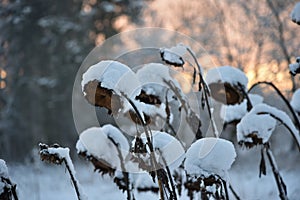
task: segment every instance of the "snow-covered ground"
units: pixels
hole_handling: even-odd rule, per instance
[[[8,163],[9,173],[11,178],[17,185],[17,189],[20,200],[76,200],[76,196],[69,177],[64,166],[57,166],[45,164],[38,161],[33,165],[24,165]],[[249,151],[243,150],[237,150],[238,157],[236,161],[229,172],[232,185],[243,200],[268,199],[279,199],[277,187],[270,167],[267,161],[267,176],[258,177],[258,167],[260,159],[259,148],[255,148]],[[77,162],[75,166],[78,178],[85,192],[88,196],[90,200],[109,199],[126,199],[126,194],[120,192],[108,176],[101,177],[98,173],[93,172],[93,167],[87,163],[83,162]],[[289,198],[293,200],[299,199],[300,187],[299,183],[300,173],[300,156],[294,149],[292,154],[275,155],[276,160],[278,160],[279,169],[287,186],[288,194]],[[158,199],[158,196],[149,193],[136,195],[136,199],[146,200]]]

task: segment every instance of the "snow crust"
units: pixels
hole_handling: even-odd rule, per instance
[[[297,89],[293,95],[290,103],[293,108],[296,112],[300,113],[300,89]]]
[[[226,180],[227,178],[227,173],[231,166],[235,160],[236,154],[235,149],[233,145],[230,141],[224,139],[218,138],[202,138],[193,143],[186,153],[186,159],[184,163],[184,167],[187,173],[188,174],[197,176],[201,175],[208,176],[212,174],[216,174],[220,176]]]
[[[108,163],[114,168],[120,168],[120,160],[118,151],[119,149],[124,159],[126,157],[129,151],[129,145],[127,140],[120,130],[115,127],[111,125],[105,125],[102,127],[93,127],[86,130],[81,133],[78,141],[76,147],[78,152],[86,152],[87,155],[91,155],[98,159],[102,159]],[[114,144],[116,142],[117,146]]]
[[[156,158],[158,163],[162,165],[163,166],[171,166],[175,168],[179,166],[183,160],[185,152],[180,142],[174,137],[167,133],[158,131],[152,131],[153,136],[152,138],[152,142],[155,153]],[[146,134],[142,132],[141,137],[141,138],[145,145],[147,142]],[[134,146],[135,142],[135,138],[132,142],[132,146]],[[149,150],[148,148],[148,152],[150,152]]]
[[[223,103],[221,109],[220,114],[221,118],[227,123],[229,123],[235,120],[240,120],[247,112],[247,99],[244,99],[242,103],[233,105],[224,105]],[[263,97],[259,95],[255,94],[249,94],[249,97],[252,104],[254,106],[258,104],[263,102]]]
[[[248,80],[248,79],[244,73],[240,69],[230,66],[223,66],[219,67],[207,70],[206,79],[207,84],[216,83],[224,83],[226,82],[233,85],[238,85],[239,82],[245,89],[247,88]]]
[[[276,108],[263,103],[260,103],[253,107],[251,111],[244,116],[241,121],[237,126],[237,135],[238,141],[249,141],[248,135],[255,132],[256,133],[258,137],[263,139],[263,142],[267,142],[276,126],[276,120],[271,115],[275,116],[277,118],[287,125],[291,130],[296,138],[296,139],[299,144],[300,140],[299,133],[292,121],[286,113]]]
[[[105,60],[92,66],[83,74],[81,83],[82,87],[82,91],[84,92],[84,86],[89,82],[95,80],[101,82],[101,86],[105,88],[114,90],[118,94],[124,93],[130,97],[135,96],[140,93],[140,84],[134,72],[127,66],[117,61]]]
[[[300,22],[300,2],[298,2],[294,7],[290,15],[291,18],[293,22],[297,23],[298,25]]]

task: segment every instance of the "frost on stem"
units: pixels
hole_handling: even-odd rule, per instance
[[[298,114],[300,117],[300,89],[297,89],[293,95],[290,103],[292,107]]]
[[[293,22],[298,24],[299,26],[300,24],[300,2],[298,2],[294,7],[290,15],[291,18]]]
[[[193,192],[199,192],[202,198],[208,198],[212,197],[216,199],[228,199],[227,186],[226,182],[228,179],[228,171],[235,160],[236,154],[233,144],[229,141],[223,139],[217,138],[203,138],[193,143],[186,153],[186,159],[184,163],[184,168],[187,174],[187,180],[185,186],[188,191],[188,195],[193,198]]]
[[[117,128],[111,125],[105,125],[102,127],[93,127],[86,130],[81,133],[77,142],[76,146],[78,154],[83,156],[93,163],[95,170],[97,170],[102,174],[107,174],[113,175],[116,169],[125,171],[123,164],[124,160],[129,152],[129,145],[127,140],[121,131]]]
[[[289,64],[289,69],[291,74],[294,76],[299,73],[300,73],[300,57],[297,57],[296,59],[296,63]]]
[[[292,121],[286,113],[282,111],[270,106],[266,104],[261,103],[254,106],[252,110],[244,116],[240,122],[237,126],[237,139],[240,144],[250,148],[253,146],[267,143],[271,135],[275,129],[277,125],[277,121],[285,126],[292,135],[296,142],[299,148],[300,142],[299,132],[296,128]]]
[[[185,63],[183,59],[183,55],[187,52],[187,47],[182,44],[177,44],[179,45],[169,48],[162,48],[160,49],[160,53],[162,60],[166,62],[168,64],[173,65],[178,67],[182,67],[184,64]]]
[[[232,105],[243,102],[243,101],[245,97],[245,93],[247,89],[248,79],[244,73],[240,70],[236,68],[229,66],[223,66],[219,67],[208,70],[206,77],[206,80],[209,87],[210,88],[212,97],[216,100],[220,102],[228,105]]]
[[[63,163],[65,164],[69,174],[70,174],[71,179],[75,189],[78,200],[87,200],[87,196],[84,193],[79,182],[76,177],[76,172],[72,161],[69,154],[69,148],[65,148],[61,147],[57,144],[55,144],[49,147],[48,145],[40,143],[39,145],[40,149],[40,156],[42,161],[47,161],[51,163],[59,165]]]

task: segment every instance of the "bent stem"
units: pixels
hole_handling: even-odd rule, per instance
[[[291,112],[298,129],[299,131],[300,129],[300,123],[298,119],[297,115],[294,110],[291,106],[289,102],[280,91],[272,82],[262,81],[263,82],[258,82],[252,85],[248,91],[249,92],[255,87],[258,85],[263,84],[265,84],[272,87],[276,92],[282,99],[285,103]]]
[[[293,137],[297,144],[299,150],[300,152],[300,140],[299,136],[297,136],[285,122],[276,116],[268,112],[260,112],[256,114],[267,114],[269,115],[278,121],[286,127],[289,131]]]
[[[272,152],[270,148],[270,147],[269,143],[268,143],[264,145],[265,150],[267,154],[268,159],[272,168],[273,174],[276,181],[277,186],[279,191],[279,195],[281,200],[288,200],[287,193],[286,185],[285,184],[279,172],[279,170]]]
[[[194,61],[196,64],[198,69],[199,81],[199,92],[201,88],[203,88],[204,96],[207,107],[207,109],[211,123],[213,132],[215,136],[216,137],[220,136],[219,135],[218,131],[216,127],[216,123],[215,122],[211,111],[211,107],[209,99],[210,94],[210,90],[204,78],[203,78],[201,65],[199,63],[193,51],[188,47],[187,46],[187,50],[192,57],[193,57]]]
[[[247,101],[247,111],[249,112],[253,107],[253,105],[250,99],[248,94],[245,90],[243,86],[239,83],[238,84],[239,88],[242,92]]]
[[[65,163],[67,170],[71,178],[72,183],[73,183],[75,190],[78,200],[83,200],[84,198],[83,199],[83,194],[80,193],[78,180],[75,177],[75,173],[74,175],[71,169],[71,167],[74,168],[73,164],[68,162],[65,157],[64,159],[63,157],[63,162]]]

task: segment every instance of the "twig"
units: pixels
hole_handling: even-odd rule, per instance
[[[279,195],[281,199],[282,200],[288,200],[286,186],[279,172],[279,170],[276,163],[275,159],[271,150],[269,146],[269,143],[268,143],[266,144],[265,145],[265,150],[271,166],[272,168],[273,174],[276,181],[277,186],[279,191]]]

